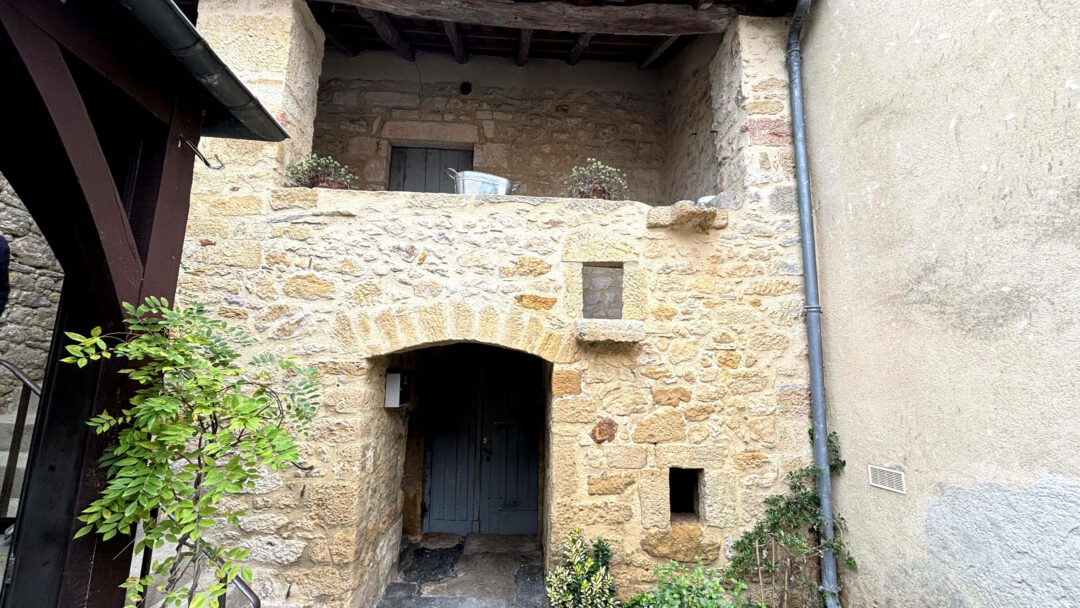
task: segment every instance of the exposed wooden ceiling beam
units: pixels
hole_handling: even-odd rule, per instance
[[[579,61],[581,56],[588,47],[595,34],[591,33],[584,33],[579,36],[575,45],[572,49],[568,57],[567,61],[570,65],[574,65]]]
[[[455,58],[459,64],[463,64],[467,62],[467,55],[464,43],[459,34],[456,22],[443,22],[445,32],[450,42]]]
[[[319,23],[323,30],[326,39],[336,48],[350,57],[356,56],[360,49],[350,41],[350,35],[334,20],[332,12],[330,15],[321,19]]]
[[[529,29],[522,29],[520,31],[520,35],[516,61],[517,66],[524,66],[528,59],[533,34],[533,30]]]
[[[646,69],[661,57],[679,38],[679,36],[669,36],[655,46],[650,54],[639,66],[640,69]]]
[[[402,57],[409,61],[415,61],[415,51],[401,36],[384,12],[358,6],[355,8],[359,14],[374,27],[380,38],[394,49]]]
[[[723,33],[738,11],[730,6],[715,5],[705,10],[697,10],[691,4],[653,4],[580,6],[555,0],[542,0],[534,2],[493,2],[489,0],[331,0],[337,3],[350,5],[371,11],[381,11],[405,17],[525,29],[563,31],[582,33],[604,33],[630,35],[679,35]]]

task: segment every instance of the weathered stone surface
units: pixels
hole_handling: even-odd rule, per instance
[[[250,553],[247,559],[257,562],[285,565],[296,562],[303,553],[307,543],[299,540],[289,540],[271,536],[263,536],[246,539],[240,543],[241,547],[248,549]]]
[[[301,2],[260,0],[258,16],[239,16],[252,9],[222,0],[203,0],[199,25],[232,36],[230,50],[258,40],[266,50],[243,58],[247,74],[288,107],[273,110],[296,136],[288,144],[230,143],[215,147],[229,162],[228,176],[199,171],[180,285],[254,335],[260,351],[289,352],[321,370],[325,395],[312,436],[302,441],[301,454],[312,471],[280,470],[247,499],[251,516],[278,515],[244,522],[236,542],[273,534],[308,543],[295,563],[265,563],[256,578],[277,584],[263,599],[267,604],[374,605],[389,577],[406,523],[416,529],[413,489],[423,478],[403,470],[423,452],[401,412],[382,408],[385,366],[409,363],[421,348],[460,341],[486,343],[539,356],[552,364],[545,435],[544,542],[554,548],[572,525],[584,525],[620,542],[616,575],[628,592],[646,583],[656,559],[640,548],[645,535],[671,527],[667,467],[703,468],[701,515],[710,542],[739,533],[788,467],[806,462],[804,391],[796,227],[789,208],[791,154],[785,146],[757,144],[741,131],[748,104],[776,100],[785,106],[767,118],[786,119],[786,89],[757,90],[755,84],[784,77],[783,57],[759,31],[761,21],[737,19],[720,49],[714,40],[696,40],[674,60],[663,90],[587,96],[569,84],[556,90],[514,91],[477,82],[468,99],[457,92],[458,81],[403,82],[360,78],[349,63],[337,65],[318,93],[322,122],[319,151],[353,164],[366,188],[386,189],[391,143],[385,136],[444,123],[431,134],[475,133],[474,163],[525,183],[519,194],[561,193],[568,168],[589,153],[578,144],[589,136],[609,154],[603,160],[629,171],[632,197],[650,202],[715,194],[712,225],[702,225],[697,209],[668,229],[646,229],[650,207],[638,202],[275,188],[282,170],[310,140],[321,61],[298,46],[322,49],[321,31]],[[622,264],[622,316],[579,340],[578,324],[585,308],[585,264]],[[229,215],[210,212],[212,202],[246,196]],[[670,110],[661,122],[645,120],[661,94]],[[600,101],[612,116],[587,111]]]
[[[604,475],[597,477],[590,477],[588,480],[588,493],[591,495],[619,495],[635,483],[635,476],[628,474],[621,474],[619,475]]]
[[[701,205],[691,200],[681,200],[670,206],[663,206],[655,207],[649,211],[646,221],[647,228],[659,228],[664,227],[676,229],[695,230],[704,232],[713,228],[719,214],[723,216],[722,224],[726,226],[727,220],[726,212],[707,205]]]
[[[334,282],[311,273],[292,276],[286,279],[283,290],[289,296],[306,299],[327,298],[331,297],[334,292]]]
[[[646,466],[648,459],[648,452],[647,448],[643,446],[627,445],[607,445],[604,450],[607,466],[618,469],[639,469]]]
[[[239,527],[246,532],[256,532],[268,534],[273,533],[288,522],[288,518],[279,514],[259,514],[246,516],[239,518]]]
[[[611,418],[604,418],[594,426],[589,436],[598,444],[612,441],[616,438],[616,434],[618,429],[618,424]]]
[[[699,558],[708,563],[719,557],[720,549],[720,544],[706,540],[699,524],[673,524],[669,530],[650,533],[641,540],[641,547],[645,552],[655,557],[684,562],[692,562]]]
[[[638,423],[633,432],[633,440],[638,443],[657,443],[684,440],[686,435],[685,423],[681,411],[674,409],[666,409],[648,416]]]
[[[642,321],[619,319],[621,320],[605,319],[577,319],[575,327],[575,336],[579,341],[588,342],[621,342],[626,343],[639,342],[645,339],[645,327]]]
[[[652,393],[653,400],[657,405],[670,406],[677,406],[681,403],[690,401],[692,394],[690,389],[682,386],[676,386],[674,387],[657,387],[653,388]]]
[[[736,467],[742,469],[753,469],[769,463],[770,459],[767,455],[759,451],[751,450],[747,450],[736,453],[732,456],[732,460]]]
[[[547,273],[551,270],[551,265],[542,259],[531,256],[523,256],[513,261],[513,265],[508,267],[503,267],[499,269],[499,277],[539,276]]]

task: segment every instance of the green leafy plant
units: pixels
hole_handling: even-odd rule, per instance
[[[618,200],[625,197],[628,186],[625,173],[618,169],[604,164],[595,158],[587,158],[585,164],[574,167],[567,182],[567,196],[575,198],[590,198],[614,200]]]
[[[765,588],[765,579],[771,580],[774,593],[784,605],[793,586],[816,590],[817,584],[813,578],[811,561],[819,557],[825,549],[831,549],[838,559],[853,570],[857,568],[857,563],[844,544],[839,533],[829,542],[823,540],[822,531],[824,523],[815,482],[819,469],[812,466],[790,471],[787,476],[788,493],[766,497],[764,513],[754,526],[732,545],[732,557],[724,576],[758,580],[759,587]],[[827,439],[831,472],[841,472],[846,463],[841,457],[837,435],[831,432]],[[843,518],[835,517],[834,522],[837,532],[843,529]]]
[[[657,577],[657,582],[650,593],[635,596],[625,604],[625,608],[746,608],[751,606],[750,600],[745,593],[748,587],[744,582],[734,579],[726,579],[717,568],[705,566],[699,558],[692,568],[674,561],[652,570]],[[758,603],[759,608],[765,604]]]
[[[293,187],[344,189],[357,189],[359,185],[359,179],[348,167],[341,164],[329,156],[321,157],[313,153],[310,157],[289,166],[286,173],[286,186]]]
[[[547,574],[546,581],[547,594],[550,608],[614,608],[617,604],[615,598],[616,587],[610,572],[610,560],[612,554],[609,543],[598,537],[590,547],[580,528],[575,528],[568,533],[563,549],[564,564],[557,567]]]
[[[165,606],[215,607],[237,575],[250,582],[252,573],[240,563],[249,553],[246,549],[225,547],[207,534],[223,520],[235,525],[242,513],[219,504],[223,497],[253,489],[265,470],[277,470],[299,459],[293,433],[306,433],[319,402],[315,370],[302,368],[292,359],[259,354],[246,366],[238,365],[239,349],[254,343],[240,330],[208,317],[200,303],[173,309],[165,299],[150,297],[140,307],[124,303],[126,331],[106,335],[97,327],[86,336],[69,332],[68,356],[61,361],[83,367],[90,362],[114,357],[132,362],[131,369],[120,369],[137,387],[126,408],[117,414],[105,412],[87,422],[99,434],[116,432],[116,439],[103,455],[101,465],[106,471],[107,485],[79,518],[85,524],[74,536],[96,533],[105,541],[117,535],[133,535],[140,526],[144,535],[135,545],[136,553],[146,548],[161,549],[168,543],[176,548],[166,559],[155,559],[150,575],[142,579],[132,578],[123,584],[130,606],[140,606],[151,584],[162,594]]]

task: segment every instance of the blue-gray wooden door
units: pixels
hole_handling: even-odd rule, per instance
[[[439,373],[440,381],[446,390],[437,410],[424,414],[427,420],[424,530],[430,532],[505,534],[529,534],[537,532],[539,468],[539,446],[544,399],[542,363],[529,356],[485,347],[462,345],[459,356],[451,358]]]
[[[391,152],[390,174],[388,190],[395,191],[428,192],[455,193],[454,180],[450,178],[446,169],[451,168],[457,171],[473,170],[473,152],[469,150],[458,150],[412,147],[392,147]]]

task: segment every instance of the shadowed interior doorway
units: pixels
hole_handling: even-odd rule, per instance
[[[416,391],[415,408],[409,414],[409,437],[405,467],[405,534],[412,537],[425,533],[478,534],[534,534],[538,533],[542,492],[544,422],[550,381],[550,365],[535,356],[494,346],[470,343],[427,348],[411,353],[405,366],[412,368]]]

